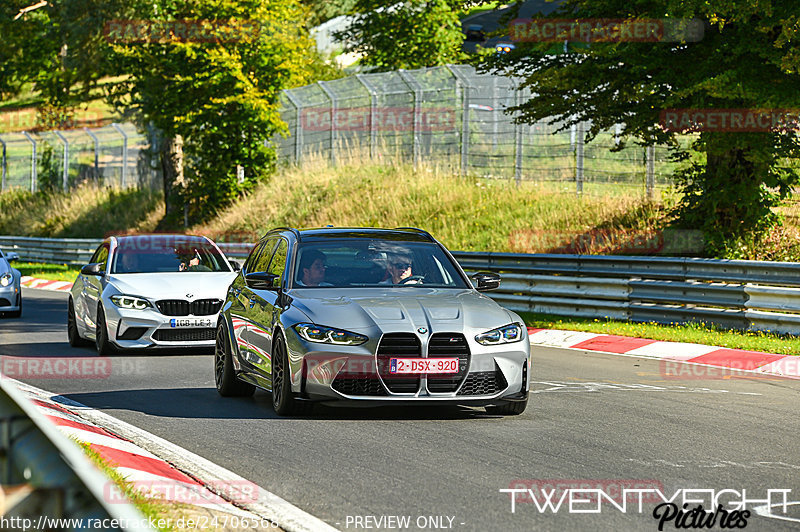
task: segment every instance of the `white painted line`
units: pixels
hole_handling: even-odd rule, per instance
[[[545,345],[559,347],[570,347],[573,345],[605,335],[594,333],[559,330],[543,330],[529,335],[529,340],[532,345]]]
[[[800,518],[791,517],[784,515],[780,515],[772,513],[771,508],[783,508],[784,504],[765,505],[752,508],[756,514],[760,516],[770,518],[786,521],[800,523]],[[786,504],[786,506],[795,506],[800,505],[800,502],[793,501]]]
[[[84,419],[100,426],[146,449],[175,467],[204,483],[208,489],[224,497],[227,493],[220,493],[215,490],[215,486],[235,485],[235,483],[250,483],[246,479],[202,457],[135,426],[65,397],[55,395],[47,391],[12,379],[8,379],[25,392],[69,407],[77,415]],[[240,506],[253,513],[275,523],[288,532],[329,532],[337,529],[263,488],[258,486],[258,496],[255,502],[242,503]]]
[[[654,343],[639,347],[626,352],[625,354],[636,355],[682,361],[688,360],[720,349],[721,347],[697,344],[677,342],[667,342],[659,341]]]
[[[755,370],[761,373],[775,374],[794,377],[800,377],[800,357],[796,356],[785,356],[784,358],[769,363],[760,367]]]

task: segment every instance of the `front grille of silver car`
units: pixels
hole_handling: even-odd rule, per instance
[[[399,377],[390,373],[390,359],[396,357],[421,357],[421,344],[419,338],[413,333],[387,333],[382,337],[377,350],[378,371],[388,389],[394,393],[413,393],[417,392],[420,382],[419,376]]]
[[[459,361],[458,373],[442,375],[428,375],[427,386],[430,392],[439,393],[454,392],[466,377],[469,365],[470,351],[465,337],[458,333],[436,333],[431,336],[428,346],[428,358],[453,357],[458,357]]]
[[[162,314],[170,316],[185,316],[189,315],[202,316],[216,314],[220,309],[223,302],[218,299],[203,299],[194,301],[180,300],[175,299],[173,300],[160,300],[156,302],[157,307]]]
[[[3,298],[0,298],[0,307],[11,306],[11,302],[7,299]]]
[[[214,340],[216,337],[216,329],[212,328],[199,328],[195,329],[159,329],[154,333],[153,338],[157,341],[184,342]]]
[[[508,384],[501,370],[496,366],[495,371],[483,372],[474,372],[469,374],[460,390],[458,391],[457,395],[462,396],[474,396],[493,395],[505,389]]]

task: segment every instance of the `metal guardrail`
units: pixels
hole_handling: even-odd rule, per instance
[[[0,425],[2,434],[0,460],[3,493],[0,526],[3,530],[86,530],[93,529],[116,530],[150,530],[148,519],[132,506],[117,499],[109,500],[110,480],[97,470],[80,448],[60,432],[16,387],[9,379],[3,377],[0,381]]]
[[[592,318],[606,317],[644,322],[652,321],[662,323],[702,321],[738,329],[765,330],[800,335],[800,263],[656,257],[462,252],[453,254],[466,271],[490,270],[503,274],[503,282],[498,290],[491,293],[493,298],[511,310]],[[0,249],[17,251],[23,261],[55,262],[76,265],[85,264],[101,241],[97,239],[52,239],[17,237],[0,237]],[[252,243],[219,243],[220,248],[231,258],[242,259],[248,255]]]

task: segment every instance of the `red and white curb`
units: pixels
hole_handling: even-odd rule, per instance
[[[176,502],[230,513],[252,522],[267,520],[288,531],[335,531],[333,527],[251,482],[189,451],[134,426],[101,412],[66,398],[9,378],[67,436],[87,444],[139,490],[167,502]],[[104,492],[111,498],[118,497],[111,480]]]
[[[32,288],[57,291],[67,291],[71,289],[73,285],[73,282],[48,280],[26,276],[21,276],[21,285],[28,288]]]
[[[682,362],[739,371],[793,378],[800,378],[800,356],[782,355],[688,343],[660,341],[631,337],[572,331],[528,328],[530,343],[536,345],[593,351],[611,354],[643,357],[678,362]]]

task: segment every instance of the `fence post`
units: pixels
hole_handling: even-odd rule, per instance
[[[302,157],[302,145],[303,139],[301,117],[302,106],[298,99],[293,95],[291,94],[291,90],[285,90],[284,93],[289,101],[294,106],[296,114],[295,131],[293,132],[294,140],[294,154],[295,164],[299,164]]]
[[[376,156],[377,130],[376,124],[377,114],[377,89],[361,74],[356,74],[356,79],[366,88],[370,95],[370,156],[373,160]]]
[[[126,184],[127,171],[128,161],[128,137],[126,133],[121,128],[120,124],[116,123],[112,123],[112,125],[116,130],[123,138],[123,152],[122,156],[123,160],[122,172],[121,181],[121,188],[125,188]]]
[[[645,154],[646,162],[646,196],[649,201],[653,201],[654,191],[654,175],[655,153],[655,145],[646,146]]]
[[[467,174],[468,163],[469,159],[469,138],[470,104],[470,96],[469,91],[471,86],[467,77],[461,74],[450,65],[445,65],[458,81],[462,89],[462,121],[461,144],[461,175],[463,176]]]
[[[96,182],[99,180],[99,140],[95,134],[88,128],[84,126],[83,130],[92,138],[94,145],[94,178]]]
[[[6,142],[0,136],[0,144],[2,147],[2,164],[1,169],[2,175],[0,179],[0,192],[5,191],[6,189],[7,165],[7,151]]]
[[[398,72],[403,80],[412,90],[414,97],[413,134],[412,153],[415,167],[419,164],[420,154],[420,146],[421,142],[419,137],[420,133],[421,107],[420,101],[421,99],[421,89],[419,85],[407,71],[400,69]]]
[[[514,120],[515,150],[515,178],[517,186],[521,184],[522,172],[523,151],[522,132],[522,124],[518,122],[515,118],[511,118]],[[515,107],[520,105],[522,99],[520,93],[521,89],[516,86],[514,88],[514,103]]]
[[[68,182],[69,160],[69,142],[60,131],[53,131],[54,134],[60,139],[63,144],[63,153],[62,176],[62,185],[65,192],[68,190]]]
[[[330,127],[331,125],[330,134],[330,158],[332,165],[336,165],[336,149],[335,145],[336,139],[336,125],[335,121],[336,105],[336,98],[334,93],[332,92],[324,81],[319,81],[318,84],[329,99],[330,103]]]
[[[585,125],[583,122],[579,122],[575,128],[575,151],[576,167],[575,171],[576,185],[576,194],[581,196],[583,192],[584,176],[584,129]]]
[[[31,142],[32,146],[31,174],[31,192],[35,192],[37,183],[37,142],[27,131],[23,131],[23,135]]]

